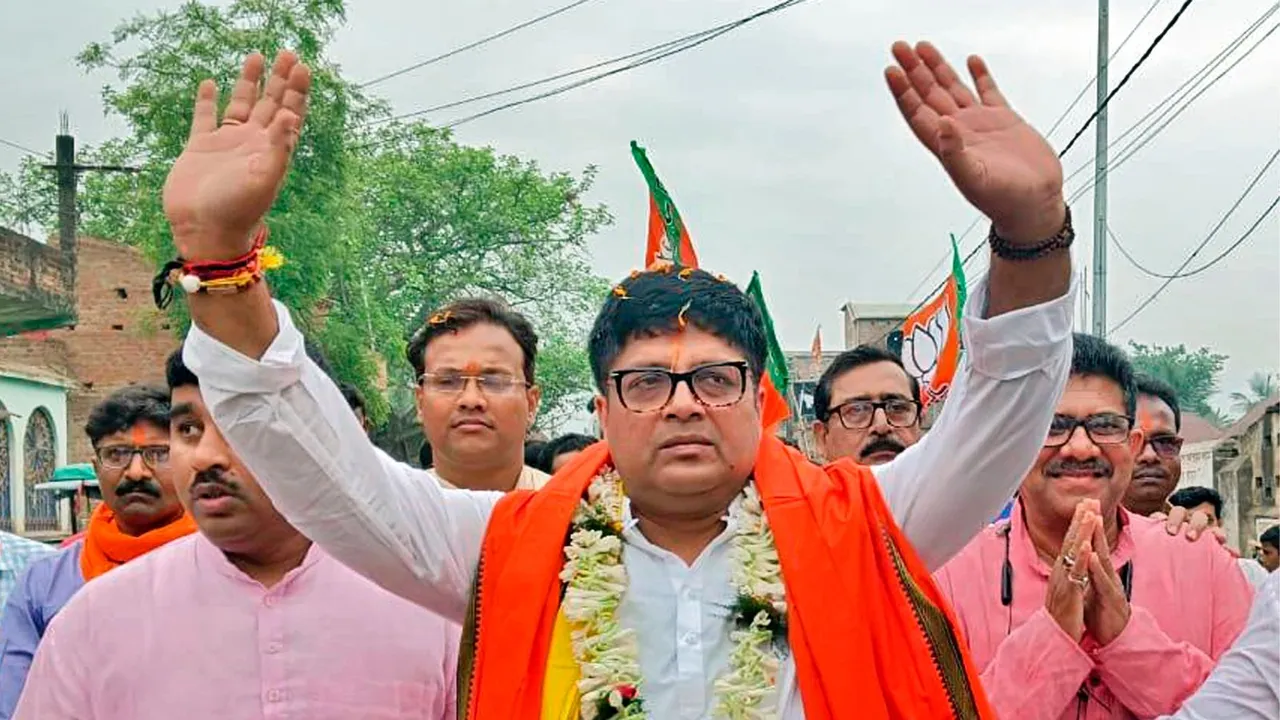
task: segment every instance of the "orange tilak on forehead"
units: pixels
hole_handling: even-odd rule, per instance
[[[463,368],[463,374],[468,375],[478,375],[482,367],[475,361],[469,361]]]
[[[677,331],[670,364],[670,371],[675,372],[677,367],[683,342],[688,324],[685,315],[693,300],[688,300],[682,307],[677,316]]]
[[[131,428],[130,437],[131,443],[135,446],[142,446],[146,444],[146,438],[145,431],[140,424],[139,425],[135,425]]]

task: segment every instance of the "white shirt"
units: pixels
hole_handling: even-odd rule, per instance
[[[1172,716],[1168,716],[1163,720],[1274,720],[1280,716],[1280,573],[1273,571],[1259,589],[1246,627],[1227,653],[1223,655],[1200,689]]]
[[[335,384],[305,357],[303,339],[284,308],[277,304],[280,331],[260,360],[249,359],[193,327],[185,345],[185,362],[200,379],[202,395],[220,429],[287,519],[332,555],[391,591],[452,619],[463,620],[487,522],[500,493],[445,489],[407,464],[397,463],[369,441]],[[888,506],[930,571],[941,567],[1001,510],[1037,457],[1070,370],[1075,282],[1065,297],[987,320],[976,311],[986,306],[986,280],[973,287],[964,321],[966,353],[945,409],[927,436],[892,462],[873,469]],[[650,543],[632,526],[627,533],[623,559],[631,583],[619,612],[622,625],[637,630],[645,702],[650,716],[676,720],[708,718],[713,707],[712,684],[728,667],[732,624],[724,607],[730,597],[728,529],[690,566]],[[803,719],[793,660],[785,659],[779,680],[782,719]]]

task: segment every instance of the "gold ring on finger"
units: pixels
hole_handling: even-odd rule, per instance
[[[1076,562],[1075,558],[1072,554],[1068,553],[1064,553],[1061,558],[1063,564],[1067,569],[1071,569],[1075,566]]]
[[[225,118],[222,123],[224,125],[239,125],[243,124],[243,121],[233,118]]]
[[[1072,575],[1068,575],[1068,580],[1077,586],[1083,591],[1088,589],[1089,583],[1089,576],[1083,576],[1079,577]]]

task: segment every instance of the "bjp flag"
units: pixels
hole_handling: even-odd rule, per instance
[[[686,227],[669,194],[659,179],[643,148],[633,140],[630,145],[632,154],[647,184],[649,191],[649,219],[644,267],[650,268],[655,260],[664,260],[686,268],[697,268],[699,264]]]
[[[953,261],[951,273],[938,295],[907,317],[902,326],[903,337],[901,355],[906,370],[920,384],[922,404],[926,407],[932,403],[945,400],[955,376],[962,352],[961,317],[966,297],[964,270],[954,236],[952,236]]]

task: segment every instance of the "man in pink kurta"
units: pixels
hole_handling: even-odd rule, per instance
[[[1240,632],[1248,616],[1252,592],[1231,555],[1212,539],[1191,542],[1168,533],[1163,522],[1131,514],[1121,506],[1135,457],[1146,442],[1133,421],[1133,374],[1122,353],[1099,339],[1077,335],[1071,377],[1041,455],[1027,477],[1009,520],[987,528],[934,576],[955,610],[991,703],[1000,717],[1015,720],[1086,720],[1150,718],[1175,712],[1200,686]],[[1094,532],[1077,532],[1089,515]]]
[[[181,349],[170,358],[167,373],[172,394],[171,458],[176,489],[201,531],[103,575],[78,593],[53,620],[35,657],[16,715],[21,720],[264,720],[283,717],[314,720],[453,720],[455,707],[454,682],[459,626],[380,588],[333,559],[286,522],[222,438],[203,404],[195,376],[181,363]]]

